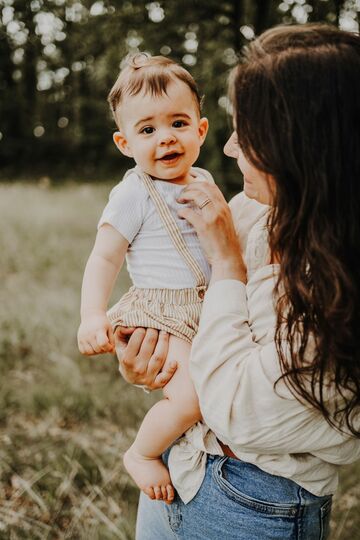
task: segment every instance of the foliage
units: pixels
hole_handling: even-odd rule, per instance
[[[112,145],[113,122],[108,111],[106,97],[117,75],[121,61],[127,53],[142,50],[170,56],[185,65],[193,74],[206,97],[204,111],[209,118],[211,129],[199,163],[208,167],[222,186],[230,192],[239,191],[239,177],[234,165],[222,156],[222,147],[230,130],[226,109],[226,78],[228,70],[236,63],[238,53],[242,45],[266,28],[279,23],[302,23],[308,21],[324,21],[334,23],[350,30],[358,30],[359,5],[356,0],[288,0],[273,2],[269,0],[229,0],[221,2],[214,0],[164,0],[160,2],[131,0],[1,0],[0,5],[0,97],[1,104],[0,143],[2,175],[37,177],[44,175],[56,178],[80,177],[86,179],[106,177],[123,171],[128,165]]]

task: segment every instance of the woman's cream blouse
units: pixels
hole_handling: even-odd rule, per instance
[[[297,400],[282,382],[274,392],[274,383],[281,373],[274,338],[276,317],[274,308],[273,291],[278,266],[267,264],[268,252],[266,225],[268,207],[249,199],[242,193],[230,202],[235,224],[243,247],[248,273],[248,284],[233,280],[222,280],[210,285],[205,297],[198,334],[193,343],[190,364],[191,375],[198,395],[204,422],[194,426],[172,447],[169,457],[169,467],[172,480],[184,503],[191,500],[201,485],[205,472],[207,453],[223,455],[218,439],[227,445],[239,459],[253,464],[268,473],[288,478],[318,496],[333,494],[337,486],[339,465],[353,462],[360,457],[360,440],[341,433],[330,426],[319,412]]]

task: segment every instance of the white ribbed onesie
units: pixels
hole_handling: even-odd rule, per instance
[[[125,177],[112,191],[108,202],[99,221],[98,227],[108,222],[128,240],[129,246],[126,256],[127,267],[134,285],[107,314],[113,325],[150,327],[167,331],[190,342],[197,331],[203,295],[210,278],[210,267],[202,251],[195,230],[187,221],[179,218],[177,212],[182,206],[175,200],[185,186],[151,178],[136,167],[126,173]],[[213,182],[211,175],[203,169],[193,168],[192,172],[201,180]]]

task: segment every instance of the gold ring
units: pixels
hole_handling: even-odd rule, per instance
[[[206,199],[199,205],[199,209],[203,209],[207,204],[211,203],[211,200],[208,198]]]

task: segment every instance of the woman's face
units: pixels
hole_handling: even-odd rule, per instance
[[[254,199],[263,204],[272,205],[275,193],[275,183],[273,178],[269,175],[255,168],[245,157],[238,143],[236,132],[234,131],[227,142],[224,147],[224,153],[229,157],[236,159],[244,178],[244,192],[249,198]]]

